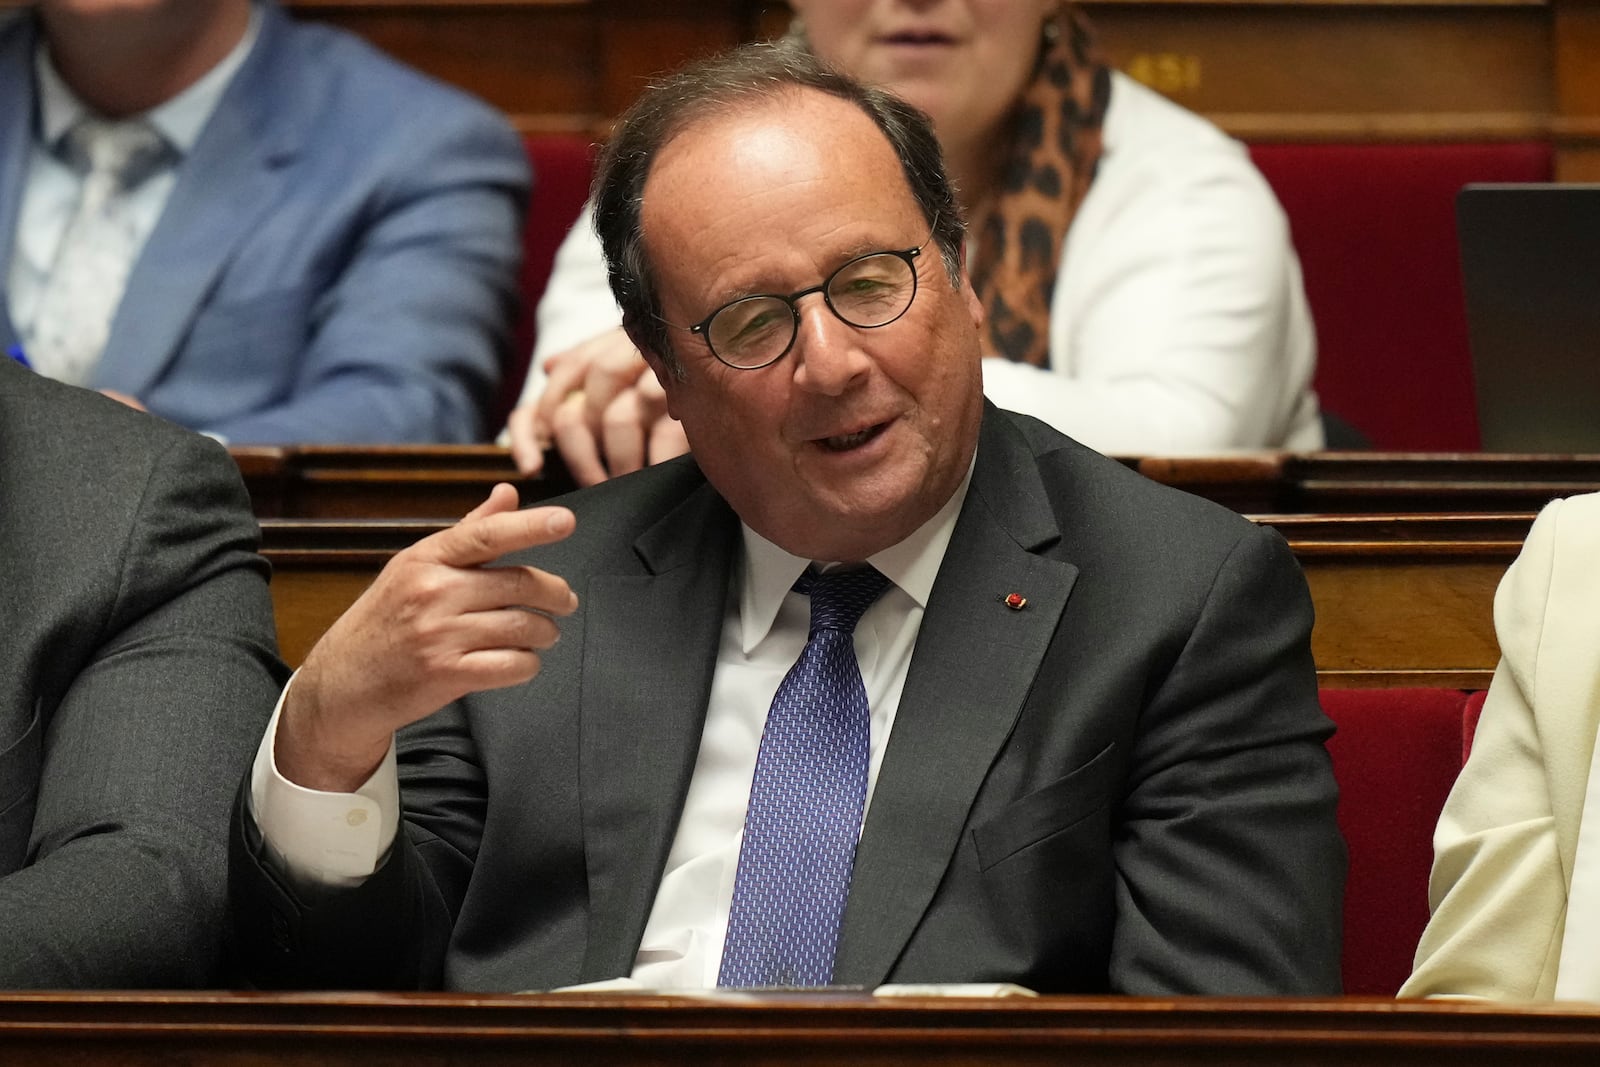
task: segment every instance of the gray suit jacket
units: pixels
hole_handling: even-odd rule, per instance
[[[228,806],[233,779],[246,767],[281,685],[264,563],[255,552],[257,532],[236,467],[215,443],[94,394],[36,377],[0,357],[0,987],[200,986],[214,980],[219,955]]]
[[[1033,420],[987,409],[972,484],[932,592],[859,846],[835,970],[838,983],[1013,981],[1047,992],[1264,994],[1337,992],[1344,857],[1309,644],[1312,613],[1303,578],[1281,538],[1219,507],[1150,482]],[[259,861],[255,829],[240,818],[231,865],[234,927],[258,983],[293,985],[414,985],[477,989],[537,989],[628,974],[650,911],[697,754],[738,538],[737,518],[687,458],[570,497],[579,533],[527,558],[572,580],[582,602],[536,679],[520,688],[474,695],[401,734],[405,832],[383,867],[359,889],[305,902]],[[1028,597],[1021,612],[1000,602],[1012,590]]]
[[[260,37],[180,169],[168,205],[131,271],[101,366],[89,385],[133,394],[155,414],[238,443],[477,441],[509,347],[518,294],[522,209],[528,186],[526,155],[511,128],[486,106],[390,60],[355,38],[327,27],[297,24],[266,0]],[[35,123],[33,59],[37,22],[26,12],[0,26],[0,346],[18,341],[4,294]]]

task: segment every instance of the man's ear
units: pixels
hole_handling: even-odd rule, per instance
[[[978,297],[970,279],[963,270],[964,284],[962,288],[962,293],[967,303],[967,309],[976,330],[982,332],[987,318],[986,309]]]
[[[973,282],[967,267],[967,249],[964,241],[958,253],[961,270],[960,295],[965,298],[968,312],[974,323],[975,328],[981,333],[987,317],[985,308],[977,296]]]
[[[677,419],[678,415],[675,409],[675,388],[681,381],[660,354],[645,340],[642,331],[638,330],[636,321],[625,317],[623,324],[623,328],[630,341],[645,360],[661,387],[665,395],[668,413],[672,418]]]

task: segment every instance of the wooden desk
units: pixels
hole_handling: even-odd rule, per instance
[[[1421,453],[1326,452],[1283,455],[1279,482],[1281,494],[1271,510],[1282,513],[1305,512],[1379,513],[1394,512],[1535,512],[1551,499],[1600,490],[1600,456],[1478,453],[1427,454]]]
[[[0,1059],[43,1067],[297,1064],[312,1067],[353,1064],[595,1065],[884,1065],[1137,1065],[1141,1067],[1230,1064],[1330,1067],[1389,1065],[1504,1067],[1591,1065],[1600,1060],[1600,1008],[1345,1000],[1123,999],[1119,998],[893,999],[844,994],[713,1000],[584,994],[512,997],[453,994],[8,994],[0,998]]]
[[[506,449],[491,445],[369,446],[362,447],[302,445],[283,447],[237,447],[230,450],[242,473],[258,518],[323,519],[423,519],[454,520],[481,503],[495,483],[506,481],[517,485],[526,505],[576,488],[562,464],[555,461],[541,478],[521,479]]]
[[[1216,457],[1129,457],[1120,461],[1159,482],[1211,499],[1245,514],[1531,513],[1555,497],[1600,490],[1600,456],[1522,455],[1507,454],[1303,453],[1266,452]],[[574,482],[556,458],[542,479],[519,479],[506,450],[490,445],[463,446],[317,446],[233,448],[259,517],[294,519],[454,519],[478,504],[497,481],[514,481],[527,504],[571,490]]]
[[[1494,453],[1264,452],[1231,456],[1126,458],[1123,462],[1150,478],[1250,514],[1347,514],[1535,512],[1553,498],[1600,490],[1600,456],[1502,454]]]
[[[1306,575],[1317,614],[1312,641],[1320,686],[1359,687],[1421,685],[1468,689],[1487,688],[1499,656],[1492,616],[1493,595],[1500,578],[1521,547],[1534,516],[1522,515],[1281,516],[1257,518],[1286,536]]]
[[[1498,658],[1492,625],[1492,596],[1499,579],[1519,549],[1534,516],[1524,513],[1507,515],[1267,516],[1256,519],[1280,530],[1289,541],[1306,573],[1318,614],[1312,644],[1322,685],[1347,687],[1427,685],[1467,688],[1486,688]],[[263,520],[264,551],[274,566],[273,593],[283,654],[291,664],[299,664],[321,632],[357,597],[392,553],[446,524],[426,521],[348,522],[273,520]]]

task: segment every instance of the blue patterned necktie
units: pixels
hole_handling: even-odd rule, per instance
[[[811,621],[807,645],[776,691],[763,731],[746,819],[718,985],[727,987],[812,986],[829,984],[865,804],[869,755],[869,707],[851,634],[864,611],[884,592],[889,580],[869,567],[820,575],[808,570],[793,588],[811,597]]]

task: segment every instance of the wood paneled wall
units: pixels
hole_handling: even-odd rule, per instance
[[[1600,0],[1088,0],[1114,64],[1248,141],[1551,139],[1558,148],[1558,174],[1566,180],[1600,179]],[[524,129],[581,129],[600,134],[651,75],[737,41],[778,34],[788,21],[788,6],[774,0],[293,0],[297,11],[351,28],[422,68],[466,86],[500,106]]]
[[[391,53],[443,79],[462,86],[504,110],[525,131],[578,131],[603,136],[612,118],[628,106],[651,75],[668,70],[692,58],[729,47],[751,36],[747,0],[289,0],[288,6],[302,17],[328,21],[360,34]]]
[[[1568,180],[1600,180],[1600,0],[1085,0],[1116,65],[1247,140],[1427,140],[1550,139],[1558,149],[1558,176]],[[297,14],[350,28],[408,62],[476,93],[503,109],[524,130],[590,132],[599,137],[651,75],[737,42],[781,32],[789,13],[782,0],[287,0]]]

